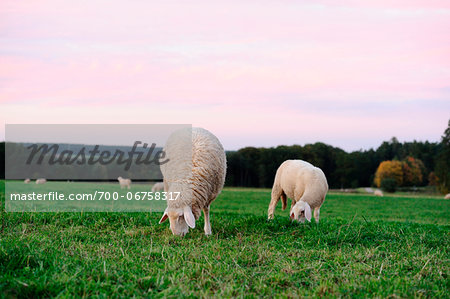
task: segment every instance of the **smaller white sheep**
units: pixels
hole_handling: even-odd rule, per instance
[[[281,197],[283,211],[287,205],[287,197],[292,199],[290,214],[291,219],[302,222],[306,220],[311,221],[312,214],[310,209],[314,209],[314,217],[317,223],[319,220],[320,208],[324,201],[328,190],[327,180],[322,170],[305,161],[299,160],[287,160],[281,164],[276,173],[274,184],[272,190],[271,201],[268,210],[268,218],[273,219],[276,206]]]
[[[121,188],[122,189],[126,187],[128,188],[126,189],[130,189],[131,187],[131,179],[125,179],[120,176],[119,176],[117,180],[119,181],[119,184]]]
[[[151,190],[153,191],[151,192],[159,192],[164,191],[164,184],[163,182],[159,182],[159,183],[154,184]]]
[[[382,191],[378,189],[374,191],[374,195],[377,196],[383,197],[384,195]]]
[[[450,199],[450,193],[449,193],[445,195],[444,199]]]
[[[44,184],[48,181],[44,178],[40,178],[36,180],[36,184]]]
[[[25,184],[28,184],[32,181],[28,178],[26,178],[24,181]]]

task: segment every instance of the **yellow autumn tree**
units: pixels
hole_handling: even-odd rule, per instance
[[[403,185],[408,186],[413,186],[420,185],[423,181],[423,169],[425,168],[423,163],[421,160],[413,158],[414,157],[407,157],[403,162]]]
[[[383,180],[387,178],[391,178],[395,180],[398,186],[401,186],[403,183],[403,163],[399,161],[393,160],[395,161],[384,161],[380,163],[375,174],[375,178],[374,181],[377,187],[380,187]]]

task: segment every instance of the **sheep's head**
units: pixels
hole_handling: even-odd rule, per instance
[[[121,181],[123,179],[120,175],[117,179],[119,181]]]
[[[161,223],[168,219],[170,223],[170,228],[173,234],[173,235],[177,235],[182,236],[186,235],[190,227],[195,229],[195,218],[192,212],[191,207],[187,206],[183,208],[166,208],[166,209],[159,223]]]
[[[298,201],[291,209],[290,214],[290,219],[295,220],[303,223],[305,220],[311,221],[311,209],[308,203],[302,201]]]

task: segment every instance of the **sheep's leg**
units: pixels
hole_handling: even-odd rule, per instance
[[[283,191],[279,185],[275,184],[272,189],[271,197],[271,201],[269,205],[268,212],[268,219],[273,219],[274,217],[274,213],[276,206],[278,203],[282,195]]]
[[[209,213],[210,211],[210,206],[203,208],[203,211],[205,220],[204,227],[205,235],[211,235],[212,231],[211,233],[210,215]]]
[[[319,223],[320,207],[316,208],[314,210],[314,216],[316,223]]]
[[[287,206],[287,197],[285,193],[283,192],[281,194],[282,208],[283,212],[286,208]]]

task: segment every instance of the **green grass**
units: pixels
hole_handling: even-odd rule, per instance
[[[161,213],[5,213],[2,208],[0,216],[0,289],[2,297],[151,297],[180,296],[203,297],[309,296],[382,297],[392,296],[407,297],[449,297],[449,225],[450,201],[435,197],[399,197],[391,196],[380,198],[368,195],[329,194],[322,208],[320,224],[311,223],[303,224],[291,223],[286,212],[278,207],[273,222],[265,220],[271,190],[234,188],[224,190],[212,207],[212,236],[203,236],[203,218],[199,220],[196,228],[183,238],[172,236],[167,223],[157,225]],[[4,186],[1,182],[1,203],[4,207]]]

